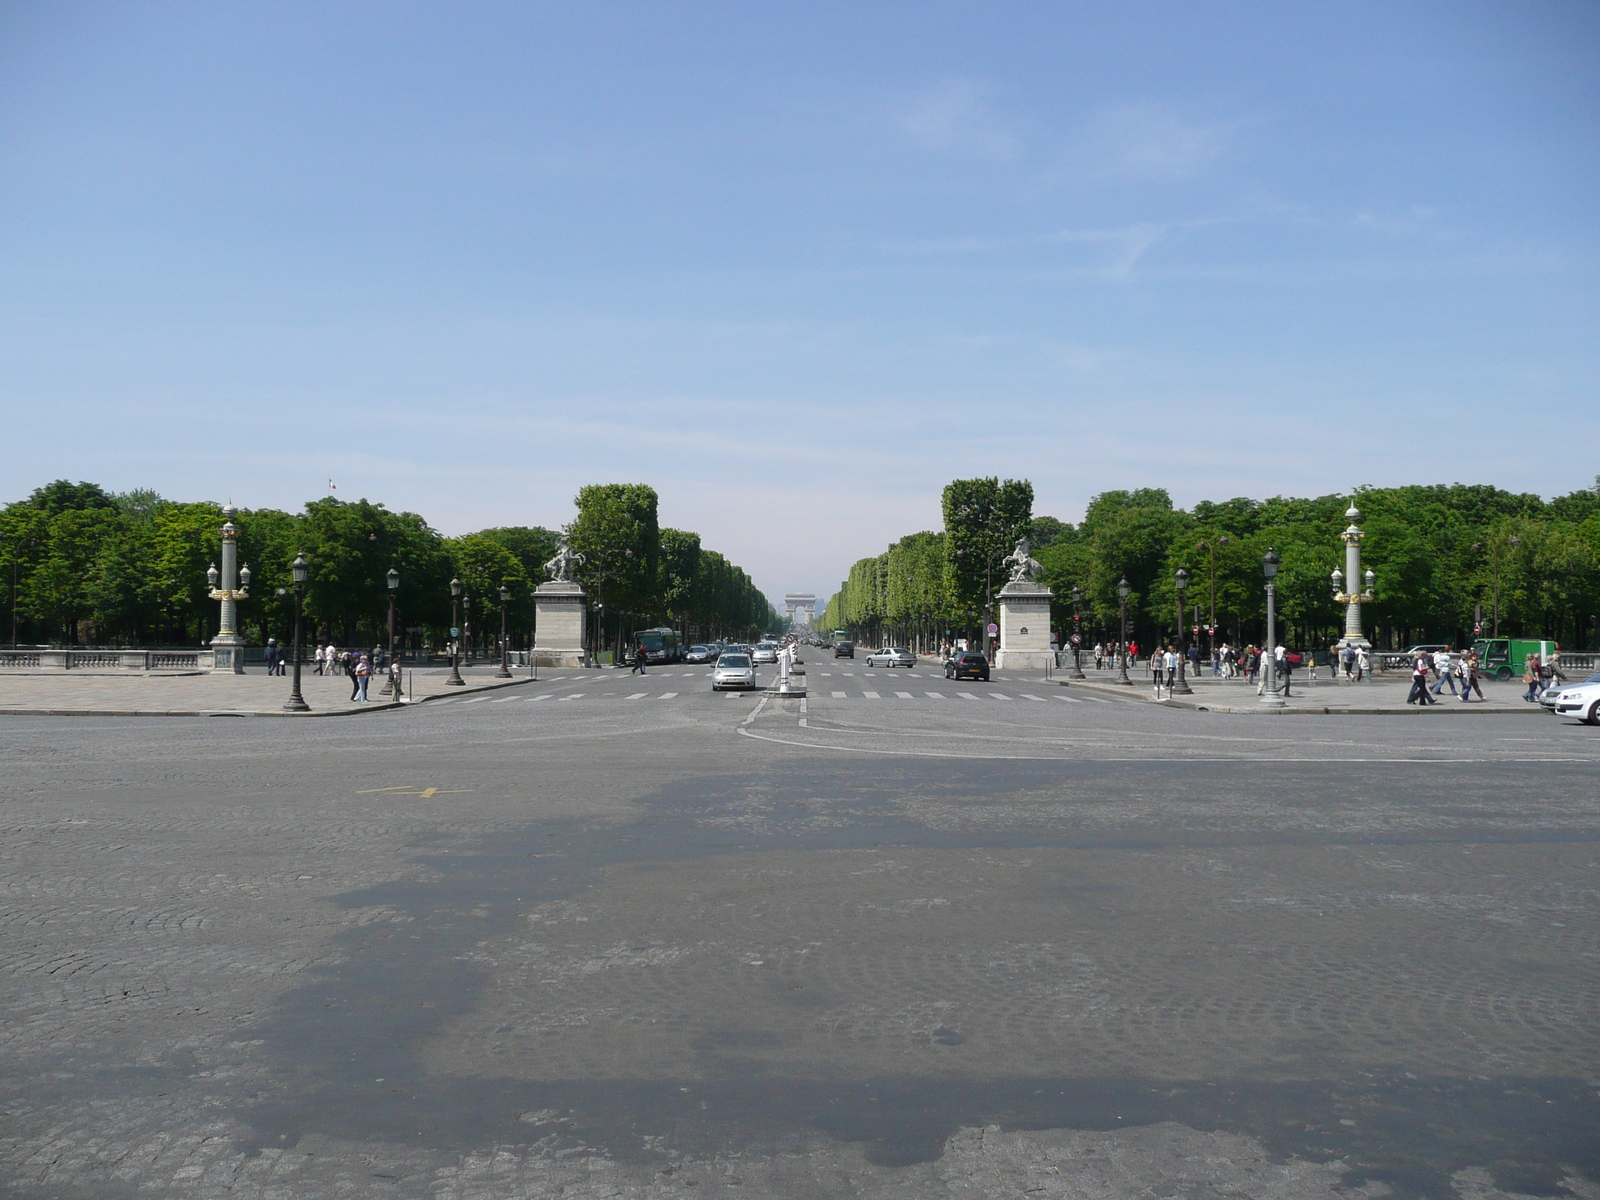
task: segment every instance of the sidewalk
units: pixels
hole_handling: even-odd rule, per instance
[[[243,675],[203,674],[153,676],[75,675],[68,673],[36,674],[0,674],[0,715],[105,716],[262,716],[309,717],[354,716],[391,710],[449,695],[461,695],[529,682],[527,668],[513,668],[513,680],[496,679],[496,664],[477,664],[462,669],[466,687],[447,686],[448,667],[405,669],[406,700],[396,704],[380,691],[385,681],[373,679],[367,703],[350,702],[350,680],[344,675],[320,677],[303,668],[300,691],[312,712],[292,714],[281,709],[292,689],[292,676],[270,677],[257,665]]]
[[[1485,698],[1463,702],[1445,690],[1438,698],[1439,704],[1424,707],[1404,703],[1411,690],[1411,677],[1387,676],[1359,683],[1334,682],[1325,677],[1313,682],[1297,671],[1291,685],[1291,694],[1282,708],[1260,705],[1255,686],[1242,679],[1220,679],[1206,674],[1190,681],[1194,695],[1171,697],[1164,687],[1157,699],[1147,670],[1129,671],[1134,686],[1116,684],[1116,672],[1085,670],[1087,680],[1067,680],[1064,668],[1053,672],[1053,682],[1126,698],[1136,697],[1175,708],[1235,715],[1310,715],[1491,714],[1546,714],[1539,705],[1522,700],[1526,687],[1519,682],[1482,681]]]

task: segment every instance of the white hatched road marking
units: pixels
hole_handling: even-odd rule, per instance
[[[912,693],[904,691],[896,691],[895,695],[899,698],[905,698],[907,699],[914,698]]]
[[[975,694],[966,692],[958,692],[958,697],[975,700],[979,700],[981,698]]]
[[[564,701],[576,699],[584,697],[584,693],[577,693],[559,698]]]
[[[664,700],[674,698],[680,694],[676,692],[664,692],[658,698]]]
[[[1040,702],[1048,702],[1046,697],[1029,694],[1022,694],[1022,698],[1028,700]]]
[[[942,693],[929,691],[931,692],[924,693],[927,697],[932,698],[940,699],[944,698]]]
[[[880,698],[878,693],[875,691],[864,691],[863,695],[865,698],[874,699]]]
[[[492,700],[493,703],[503,703],[521,699],[521,697],[513,696],[509,696]]]
[[[992,692],[988,694],[995,699],[1007,700],[1013,697],[1003,693]]]
[[[551,699],[551,695],[547,693],[528,698],[528,702],[536,702]]]
[[[833,691],[831,694],[832,698],[847,698],[847,693],[843,691]]]
[[[629,695],[625,699],[632,700],[636,700],[644,697],[649,694],[641,692]]]
[[[1055,698],[1062,701],[1074,703],[1082,703],[1083,701],[1077,698],[1064,696],[1056,696]]]

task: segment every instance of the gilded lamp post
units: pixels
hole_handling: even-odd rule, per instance
[[[1370,643],[1364,636],[1362,626],[1361,605],[1374,599],[1375,574],[1369,570],[1362,577],[1360,544],[1365,535],[1356,523],[1361,515],[1353,500],[1345,515],[1350,523],[1346,530],[1340,535],[1345,544],[1346,566],[1344,573],[1335,568],[1331,576],[1335,601],[1346,604],[1345,635],[1338,644],[1340,648],[1370,649]],[[1347,578],[1352,589],[1356,589],[1364,582],[1365,590],[1343,591]]]
[[[220,574],[214,562],[207,570],[210,598],[220,602],[219,629],[211,644],[214,654],[214,671],[244,674],[244,639],[237,631],[237,602],[247,598],[251,574],[247,565],[238,567],[238,530],[232,519],[239,511],[231,503],[222,509],[225,520],[220,532],[222,566]]]

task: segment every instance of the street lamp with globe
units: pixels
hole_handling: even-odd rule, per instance
[[[294,613],[293,654],[293,678],[291,695],[283,707],[286,712],[308,712],[310,708],[303,698],[301,690],[301,664],[304,649],[302,611],[305,587],[309,574],[309,564],[300,552],[290,566],[294,586],[293,591],[295,602]]]
[[[503,583],[499,590],[499,596],[501,603],[501,653],[500,664],[496,678],[512,678],[508,666],[507,615],[507,606],[510,596],[510,590]]]
[[[1127,603],[1131,588],[1124,576],[1119,582],[1116,588],[1120,606],[1120,615],[1118,656],[1120,676],[1115,682],[1132,687],[1132,681],[1128,673],[1128,648]]]
[[[1286,703],[1279,691],[1276,675],[1276,661],[1274,652],[1276,615],[1275,610],[1275,579],[1281,560],[1270,547],[1262,559],[1263,572],[1266,579],[1267,633],[1263,648],[1262,670],[1264,674],[1264,684],[1260,702],[1262,706],[1276,708],[1286,707]]]
[[[1180,566],[1174,576],[1177,616],[1177,651],[1178,659],[1176,679],[1171,689],[1171,695],[1192,695],[1193,691],[1186,679],[1187,650],[1184,621],[1189,573]]]
[[[452,578],[449,585],[452,598],[452,634],[453,640],[451,659],[451,674],[445,682],[450,686],[464,686],[465,682],[460,674],[459,667],[461,644],[460,605],[463,588],[459,578]]]

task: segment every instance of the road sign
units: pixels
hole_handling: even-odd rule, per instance
[[[461,632],[458,627],[450,627],[450,637],[459,637]]]
[[[990,623],[987,627],[987,631],[990,636],[998,635],[999,630],[998,624]]]
[[[1073,644],[1080,644],[1082,640],[1081,635],[1077,633],[1072,634],[1070,639]]]

